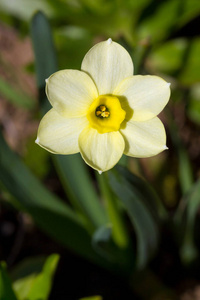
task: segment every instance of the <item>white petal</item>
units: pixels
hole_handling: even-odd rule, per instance
[[[99,94],[99,95],[108,94],[112,94],[113,91],[121,81],[127,77],[133,75],[133,65],[132,60],[128,52],[120,45],[114,42],[110,39],[106,40],[108,41],[101,42],[97,44],[92,48],[89,51],[85,56],[82,63],[81,69],[89,74],[93,79],[96,84]]]
[[[37,139],[36,141],[40,146],[44,148],[50,152],[60,154],[71,154],[79,152],[78,139],[79,136],[84,127],[88,125],[88,121],[86,117],[74,118],[65,118],[60,115],[56,110],[52,109],[42,118],[39,126]]]
[[[170,95],[170,91],[169,84],[161,78],[156,76],[148,76],[150,75],[144,76],[139,75],[133,76],[128,78],[121,82],[114,92],[115,95],[125,96],[124,102],[130,106],[133,111],[132,119],[136,121],[144,121],[152,118],[159,114],[163,109],[168,102]]]
[[[144,122],[127,122],[126,127],[120,130],[125,140],[125,149],[124,153],[129,156],[136,157],[150,157],[155,155],[161,152],[166,149],[166,135],[164,127],[162,123],[159,118],[156,117],[152,119]]]
[[[86,127],[81,133],[79,137],[79,144],[80,152],[83,158],[88,165],[100,172],[106,171],[110,169],[118,162],[122,155],[124,150],[125,145],[124,140],[121,134],[117,131],[101,134],[96,130],[90,127]]]
[[[47,81],[46,86],[46,93],[49,100],[53,107],[62,115],[68,117],[78,117],[86,115],[88,109],[90,105],[98,96],[97,90],[94,83],[90,77],[85,73],[80,71],[74,70],[62,70],[64,71],[59,71],[50,76]]]

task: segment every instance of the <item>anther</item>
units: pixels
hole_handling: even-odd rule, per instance
[[[103,117],[107,117],[111,114],[107,111],[108,112],[104,111],[106,112],[102,112],[101,115]]]
[[[96,111],[96,115],[99,116],[100,116],[102,112],[100,111]]]
[[[105,105],[101,105],[100,108],[100,109],[102,112],[106,111],[106,109]]]
[[[95,113],[97,117],[104,118],[106,118],[110,116],[110,113],[105,105],[101,105],[99,106],[98,106]]]

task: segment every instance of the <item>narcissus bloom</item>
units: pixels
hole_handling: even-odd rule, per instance
[[[67,70],[59,71],[50,76],[46,81],[46,94],[53,108],[43,117],[40,123],[36,142],[42,147],[51,152],[57,154],[72,154],[80,152],[85,162],[90,166],[100,172],[106,171],[110,169],[117,163],[124,153],[129,156],[138,158],[154,156],[166,149],[166,136],[164,126],[157,116],[162,110],[168,102],[170,95],[169,83],[156,76],[143,76],[137,75],[133,76],[133,64],[130,56],[126,50],[120,45],[109,39],[108,40],[97,44],[86,54],[82,62],[81,71],[75,70]]]

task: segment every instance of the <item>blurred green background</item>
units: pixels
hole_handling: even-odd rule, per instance
[[[88,299],[93,300],[142,299],[163,300],[167,299],[200,300],[200,217],[199,213],[200,193],[200,0],[194,0],[108,0],[0,0],[0,188],[0,296],[0,300]],[[169,104],[159,116],[166,128],[168,150],[155,157],[144,159],[122,159],[114,169],[101,176],[86,166],[78,155],[68,156],[53,156],[34,143],[39,122],[42,116],[50,107],[45,96],[45,79],[54,72],[61,69],[80,69],[82,58],[95,43],[111,38],[126,48],[132,57],[136,74],[158,75],[171,83],[171,96]]]

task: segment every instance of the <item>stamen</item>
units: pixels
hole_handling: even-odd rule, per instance
[[[101,115],[103,117],[108,117],[110,114],[108,111],[106,112],[102,112]]]
[[[101,105],[100,108],[100,110],[104,112],[105,110],[106,112],[106,108],[105,105]]]
[[[99,116],[101,115],[101,111],[96,111],[96,115]]]
[[[101,105],[97,107],[95,113],[97,117],[104,118],[108,118],[110,115],[110,113],[105,105]]]

